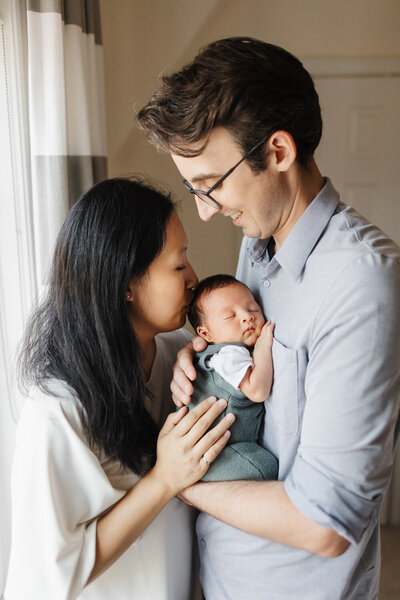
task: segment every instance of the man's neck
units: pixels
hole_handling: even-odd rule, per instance
[[[291,210],[285,222],[279,231],[276,231],[268,247],[270,256],[276,253],[282,245],[302,215],[324,186],[324,180],[314,160],[312,160],[307,169],[302,169],[298,164],[288,176],[289,192],[292,198]]]

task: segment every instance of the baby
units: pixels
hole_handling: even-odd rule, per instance
[[[257,441],[264,414],[264,401],[269,395],[273,380],[272,347],[274,325],[268,320],[266,324],[260,307],[247,287],[230,275],[215,275],[202,280],[196,288],[188,317],[195,331],[209,343],[207,349],[195,355],[194,363],[197,373],[189,410],[203,399],[212,395],[226,399],[228,403],[227,409],[219,418],[232,411],[237,417],[231,428],[231,435],[228,444],[209,468],[202,480],[209,481],[247,479],[276,479],[278,466],[275,458],[270,452],[258,445]]]

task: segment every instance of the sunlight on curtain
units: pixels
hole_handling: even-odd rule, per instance
[[[27,26],[28,32],[29,105],[32,169],[33,207],[38,280],[43,283],[55,237],[68,209],[80,195],[97,181],[106,177],[106,154],[103,64],[98,0],[28,0]]]
[[[18,342],[21,337],[26,316],[31,307],[36,293],[33,242],[28,222],[30,196],[27,175],[27,128],[26,124],[27,106],[23,77],[22,45],[16,42],[21,30],[18,15],[11,12],[11,0],[0,0],[0,154],[1,176],[0,229],[0,467],[1,489],[0,581],[0,597],[5,583],[10,543],[10,472],[15,440],[16,418],[15,411],[21,400],[15,381],[14,356]],[[13,36],[12,31],[18,32]]]
[[[10,546],[10,473],[15,440],[15,424],[23,400],[15,381],[15,355],[25,322],[45,283],[55,238],[69,208],[85,190],[106,176],[106,152],[103,62],[100,29],[99,0],[0,0],[0,161],[2,177],[2,190],[0,208],[0,469],[1,487],[0,584],[0,598],[4,587]]]

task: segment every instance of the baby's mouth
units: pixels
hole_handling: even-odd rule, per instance
[[[245,335],[254,331],[255,331],[255,328],[251,326],[249,327],[244,331],[244,335]]]

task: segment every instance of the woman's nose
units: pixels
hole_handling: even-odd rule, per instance
[[[187,272],[186,270],[187,276],[187,289],[189,289],[196,286],[198,282],[198,279],[194,270],[190,262],[188,262],[187,265]]]
[[[203,221],[207,221],[211,220],[213,216],[219,212],[221,210],[217,208],[209,205],[203,201],[196,197],[195,198],[196,204],[199,216]]]

